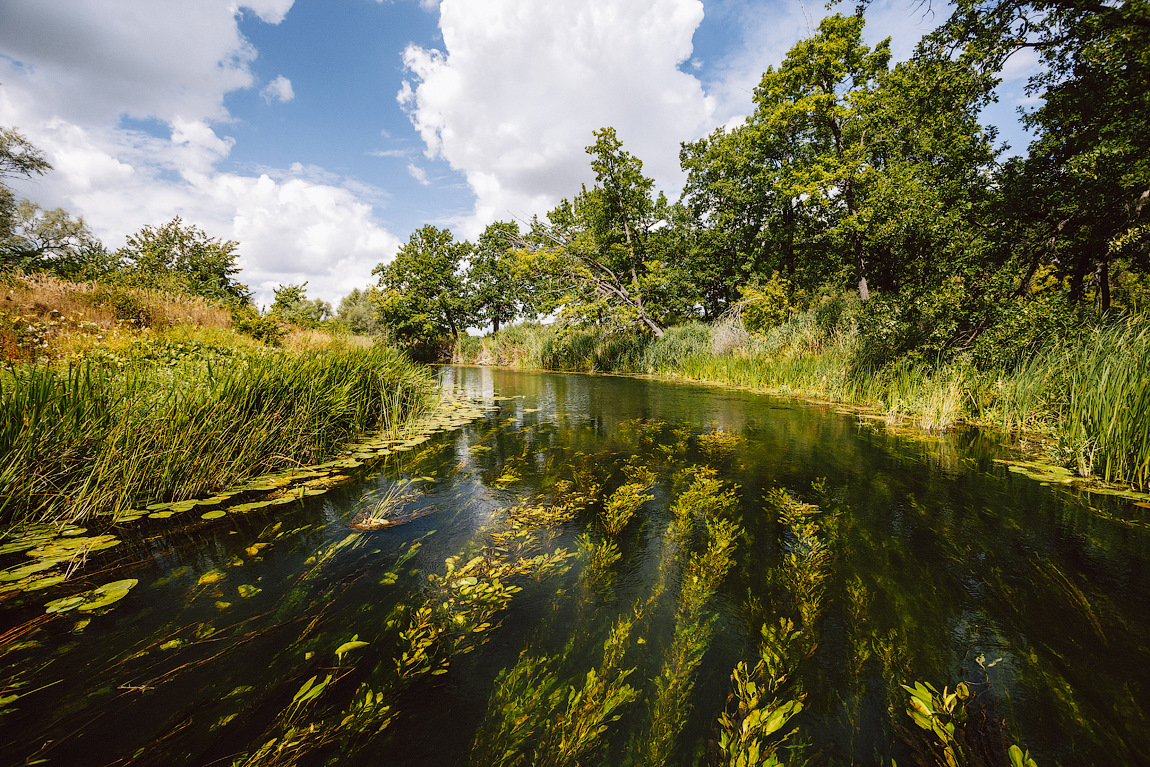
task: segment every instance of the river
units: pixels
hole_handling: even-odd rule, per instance
[[[963,682],[958,742],[968,764],[1017,742],[1040,764],[1150,765],[1150,552],[1146,508],[1012,473],[1007,449],[974,430],[932,435],[903,430],[828,406],[730,390],[631,378],[446,367],[441,386],[491,406],[479,419],[361,468],[351,482],[291,504],[191,521],[146,518],[117,532],[123,543],[80,562],[69,583],[138,582],[111,606],[46,614],[44,605],[68,592],[28,591],[0,600],[0,763],[189,765],[228,764],[644,764],[715,765],[722,759],[723,713],[735,732],[756,707],[785,721],[761,740],[785,764],[875,765],[928,763],[932,738],[907,715],[910,694],[900,685],[931,684],[943,697]],[[760,695],[740,710],[733,695],[732,674],[738,664]],[[626,507],[622,485],[632,487],[633,510],[610,523],[604,509]],[[776,654],[772,668],[754,673],[763,652]]]

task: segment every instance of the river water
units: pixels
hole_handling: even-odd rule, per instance
[[[998,463],[1008,452],[974,430],[933,436],[902,431],[824,406],[736,391],[621,377],[550,374],[463,367],[441,369],[442,386],[491,405],[482,418],[361,470],[354,482],[293,504],[182,525],[148,518],[119,532],[123,544],[93,557],[78,574],[91,583],[137,578],[128,595],[108,608],[41,617],[52,590],[0,601],[0,697],[20,695],[0,706],[0,764],[342,764],[649,764],[661,748],[669,764],[719,764],[723,713],[739,722],[731,677],[739,661],[750,675],[765,646],[781,653],[766,710],[801,701],[801,710],[763,740],[785,764],[928,764],[932,739],[907,716],[907,683],[970,691],[957,732],[966,764],[1004,764],[1007,745],[1020,743],[1039,764],[1150,765],[1150,550],[1146,511],[1127,502],[1037,482]],[[693,569],[714,539],[707,512],[696,513],[685,536],[675,538],[676,503],[699,477],[712,477],[711,494],[735,499],[714,513],[735,535],[716,584],[687,608]],[[620,486],[638,477],[647,499],[614,534],[604,520],[604,504]],[[353,520],[389,497],[393,524],[357,534]],[[552,509],[530,525],[509,508]],[[610,542],[619,558],[591,567]],[[788,518],[781,503],[805,510]]]

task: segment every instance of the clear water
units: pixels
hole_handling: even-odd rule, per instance
[[[641,742],[660,669],[673,636],[677,570],[663,563],[677,471],[706,463],[738,491],[741,527],[732,567],[706,608],[716,627],[694,672],[686,723],[674,739],[672,764],[710,764],[735,664],[756,659],[760,626],[797,613],[778,571],[795,541],[763,496],[776,487],[822,508],[819,537],[831,551],[821,608],[807,630],[809,651],[790,688],[806,696],[790,741],[816,764],[914,764],[913,733],[899,682],[970,683],[983,742],[1022,743],[1039,764],[1150,765],[1150,533],[1144,508],[1035,482],[993,462],[1006,452],[974,431],[934,436],[899,434],[825,407],[740,392],[626,378],[445,367],[442,385],[497,404],[485,417],[375,466],[356,482],[300,504],[185,526],[144,519],[121,534],[126,543],[88,561],[82,574],[93,586],[118,578],[140,579],[128,596],[101,614],[66,613],[0,644],[0,694],[23,693],[0,714],[0,764],[231,764],[283,731],[282,716],[308,678],[339,678],[296,716],[296,725],[337,721],[361,684],[376,690],[388,685],[399,649],[395,605],[419,605],[429,594],[428,577],[500,525],[501,511],[523,500],[547,500],[576,467],[597,473],[607,494],[624,481],[623,464],[641,463],[659,474],[652,495],[621,535],[609,586],[580,602],[581,558],[565,572],[515,581],[521,588],[471,652],[451,658],[447,673],[419,677],[393,695],[394,720],[377,734],[303,753],[298,764],[468,765],[500,672],[515,665],[524,649],[566,655],[559,683],[578,687],[598,662],[608,627],[644,602],[663,570],[673,575],[664,597],[642,615],[624,661],[638,694],[578,760],[585,765],[644,764]],[[405,524],[348,538],[356,511],[404,478],[420,478],[421,495],[406,510],[429,512]],[[600,540],[599,502],[554,529],[543,550],[575,549],[581,532]],[[0,600],[0,634],[37,618],[50,596]],[[716,429],[740,437],[731,451],[706,454],[697,437]],[[369,643],[336,659],[335,650],[354,636]],[[395,564],[417,542],[423,544],[401,566]],[[670,449],[687,430],[686,451]]]

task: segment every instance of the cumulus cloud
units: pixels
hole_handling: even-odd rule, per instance
[[[286,170],[246,175],[219,171],[235,142],[218,131],[230,119],[223,105],[226,93],[255,85],[250,66],[257,53],[239,31],[237,14],[250,12],[265,22],[279,23],[290,8],[293,0],[117,0],[5,0],[0,9],[0,124],[15,126],[44,151],[56,169],[45,177],[22,183],[16,190],[48,206],[59,205],[84,216],[96,234],[114,249],[142,225],[162,223],[177,215],[214,236],[239,241],[241,277],[265,304],[277,283],[309,281],[309,294],[332,301],[369,281],[372,266],[393,256],[400,243],[376,223],[361,189],[317,168],[297,164]],[[280,75],[263,90],[264,96],[285,102],[293,97],[290,81]],[[123,127],[123,116],[157,122],[164,130],[141,131]]]
[[[294,99],[294,91],[290,80],[284,76],[280,75],[268,83],[261,92],[262,97],[269,104],[275,101],[282,103],[289,102]]]
[[[581,183],[593,180],[584,148],[593,142],[593,129],[615,126],[625,148],[645,162],[645,173],[672,187],[679,182],[678,142],[699,133],[711,118],[712,106],[698,80],[679,69],[691,57],[693,32],[704,17],[700,0],[600,0],[592,4],[581,0],[492,0],[481,4],[465,0],[443,0],[439,9],[444,51],[409,45],[403,61],[411,76],[397,96],[424,141],[428,158],[442,158],[463,174],[477,198],[470,219],[460,227],[470,236],[488,222],[513,214],[543,213],[561,198],[578,192]]]

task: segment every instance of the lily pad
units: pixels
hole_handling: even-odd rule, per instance
[[[0,582],[18,581],[36,573],[46,570],[56,565],[62,560],[57,559],[55,560],[41,560],[16,568],[0,571]]]
[[[201,519],[208,520],[217,519],[225,516],[226,512],[222,510],[216,510],[207,512],[201,515]]]
[[[138,579],[127,579],[103,585],[91,593],[98,597],[95,601],[87,602],[75,608],[81,611],[90,611],[107,606],[123,598],[138,583]]]
[[[92,611],[108,606],[122,599],[138,583],[138,579],[125,579],[106,584],[87,592],[51,601],[46,604],[46,612],[51,613],[60,613],[69,611],[74,609],[80,611]]]

